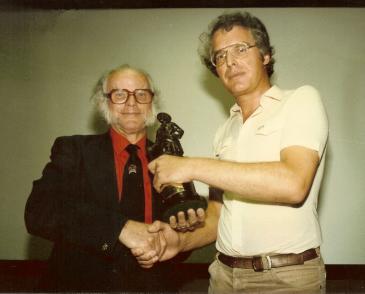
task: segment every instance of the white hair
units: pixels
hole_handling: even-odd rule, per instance
[[[108,99],[105,94],[107,90],[106,87],[109,77],[114,73],[120,71],[127,70],[132,70],[137,72],[143,75],[147,80],[150,88],[154,95],[152,103],[151,111],[146,120],[146,126],[154,125],[158,109],[159,97],[159,90],[155,86],[153,81],[150,75],[146,71],[136,68],[132,67],[127,64],[125,64],[110,70],[101,77],[97,83],[94,89],[92,98],[91,98],[95,106],[100,114],[109,126],[112,122],[112,117],[111,112],[108,105]]]

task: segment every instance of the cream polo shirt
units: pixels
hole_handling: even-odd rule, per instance
[[[231,109],[229,118],[217,131],[214,143],[215,157],[222,160],[241,162],[267,162],[280,160],[280,151],[288,146],[298,145],[318,151],[321,160],[309,194],[303,205],[296,207],[292,206],[255,203],[241,200],[233,193],[225,191],[218,229],[218,234],[216,246],[219,251],[229,256],[248,256],[272,253],[298,253],[319,246],[322,241],[317,212],[317,201],[324,168],[325,147],[328,135],[328,123],[325,110],[318,92],[312,86],[303,86],[295,90],[282,90],[276,86],[272,86],[261,98],[260,105],[252,115],[243,123],[240,107],[236,103]]]

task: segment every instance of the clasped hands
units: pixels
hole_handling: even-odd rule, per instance
[[[181,235],[187,231],[191,231],[203,224],[205,219],[205,211],[200,208],[195,211],[194,209],[189,209],[186,214],[183,212],[178,212],[177,217],[171,216],[169,220],[169,224],[157,221],[150,225],[132,221],[128,221],[120,236],[120,241],[128,247],[136,258],[141,267],[146,268],[152,267],[156,262],[167,260],[173,257],[183,250],[183,245],[181,239]],[[163,155],[148,164],[149,169],[154,175],[154,179],[153,184],[156,190],[160,193],[165,184],[172,183],[183,183],[191,181],[190,175],[191,171],[187,157]]]
[[[160,221],[156,221],[151,224],[147,224],[131,220],[129,220],[124,227],[119,237],[120,242],[130,249],[132,253],[136,258],[141,267],[146,268],[151,268],[156,262],[170,259],[177,255],[181,251],[183,251],[182,234],[186,234],[182,230],[178,231],[174,230],[171,225]],[[184,221],[189,224],[189,231],[198,226],[199,225],[190,225],[189,219]],[[196,214],[194,210],[189,211],[188,215],[193,215],[196,220]],[[182,211],[178,215],[185,215]],[[183,224],[180,220],[178,223]],[[203,215],[205,215],[203,210]]]

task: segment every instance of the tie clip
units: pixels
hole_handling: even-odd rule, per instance
[[[134,164],[130,164],[128,167],[128,174],[132,174],[132,173],[136,174],[137,172],[137,166]]]

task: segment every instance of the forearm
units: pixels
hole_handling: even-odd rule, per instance
[[[194,179],[223,190],[233,192],[241,196],[245,199],[263,202],[277,202],[286,201],[285,196],[290,194],[291,180],[292,175],[280,162],[264,163],[241,163],[225,161],[221,161],[204,158],[194,158],[191,165],[192,169],[192,176]]]
[[[302,150],[291,150],[291,154],[282,156],[282,160],[275,162],[249,163],[243,163],[224,161],[205,158],[195,158],[189,159],[187,164],[190,169],[190,173],[193,179],[203,182],[209,185],[217,187],[223,190],[233,192],[243,198],[241,199],[269,203],[281,203],[294,204],[302,201],[305,197],[309,189],[315,173],[318,162],[315,152],[308,151],[302,152]]]

